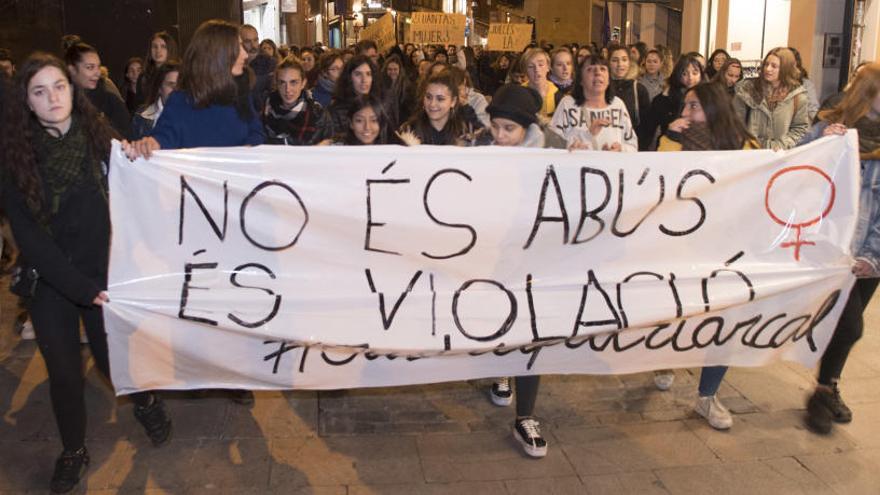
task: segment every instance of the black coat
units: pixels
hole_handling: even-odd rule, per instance
[[[62,198],[58,212],[49,221],[48,228],[39,222],[26,204],[24,196],[9,180],[3,182],[3,205],[21,254],[20,262],[23,266],[36,268],[40,282],[50,286],[67,299],[80,306],[89,306],[100,291],[106,289],[110,240],[110,226],[109,209],[100,185],[90,175],[79,184],[70,188]],[[46,190],[44,198],[49,196]]]
[[[634,80],[622,79],[612,80],[610,84],[615,96],[621,98],[626,106],[630,117],[633,128],[635,129],[638,137],[640,151],[647,150],[652,140],[652,134],[649,130],[645,129],[646,116],[650,109],[651,101],[650,95],[646,87]]]
[[[100,112],[104,114],[113,128],[121,135],[126,138],[129,138],[131,133],[130,122],[131,117],[125,103],[118,94],[108,89],[103,78],[99,78],[96,89],[87,90],[86,94],[91,102]]]

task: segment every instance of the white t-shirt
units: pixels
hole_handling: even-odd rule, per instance
[[[578,106],[572,96],[566,95],[559,103],[554,113],[550,126],[551,130],[565,139],[568,146],[578,140],[585,143],[592,149],[601,150],[604,144],[610,146],[614,143],[619,143],[623,152],[634,152],[638,150],[638,139],[632,126],[630,117],[623,101],[619,97],[614,97],[611,103],[603,108],[589,108],[585,106]],[[611,122],[594,137],[590,132],[590,124],[595,119],[606,119]]]

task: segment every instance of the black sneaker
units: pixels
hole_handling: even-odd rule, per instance
[[[851,410],[842,399],[838,384],[835,380],[832,385],[832,396],[829,403],[827,405],[832,416],[832,420],[837,423],[850,423],[852,420],[853,414]]]
[[[159,446],[167,442],[170,437],[172,428],[172,423],[165,410],[164,404],[157,395],[151,393],[152,401],[148,406],[141,406],[135,405],[134,410],[134,416],[141,424],[154,446]]]
[[[515,421],[513,429],[513,436],[522,447],[526,454],[534,458],[541,458],[547,455],[547,443],[541,435],[538,421],[531,417],[525,417]]]
[[[86,471],[90,461],[88,453],[85,447],[82,447],[74,452],[66,451],[62,452],[61,456],[56,460],[55,468],[52,477],[50,487],[51,493],[66,493],[75,488]]]
[[[490,400],[497,406],[509,406],[512,402],[513,391],[510,386],[509,378],[497,378],[490,389]]]
[[[250,390],[230,389],[230,400],[235,403],[240,405],[247,406],[252,406],[255,402],[254,392]]]
[[[817,387],[813,394],[808,400],[805,420],[806,426],[811,430],[822,435],[831,433],[833,417],[831,410],[828,405],[833,401],[833,393],[822,387]]]

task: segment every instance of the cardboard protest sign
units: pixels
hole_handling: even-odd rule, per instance
[[[393,17],[390,13],[386,13],[381,18],[364,29],[360,34],[360,39],[365,40],[372,40],[377,43],[379,52],[383,52],[397,44],[394,21]]]
[[[327,389],[411,384],[487,377],[558,373],[629,373],[654,369],[718,365],[759,366],[781,358],[813,366],[828,343],[852,283],[850,246],[857,217],[859,169],[857,139],[853,131],[781,153],[757,151],[625,153],[492,147],[468,148],[429,146],[298,147],[212,148],[158,152],[148,161],[128,162],[115,142],[110,167],[112,238],[108,304],[104,305],[114,383],[119,393],[155,388]]]
[[[491,23],[489,26],[487,49],[491,51],[522,51],[531,41],[532,29],[533,25],[526,23],[522,24],[502,23]]]
[[[452,14],[429,12],[412,12],[408,42],[416,44],[425,44],[462,45],[465,40],[465,34],[466,18],[464,14]]]

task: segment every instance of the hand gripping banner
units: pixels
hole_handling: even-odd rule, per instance
[[[199,149],[157,152],[149,161],[128,162],[115,143],[109,172],[113,236],[109,275],[110,304],[104,305],[114,385],[120,395],[144,389],[238,388],[261,389],[325,389],[412,384],[498,376],[564,373],[603,374],[710,365],[760,366],[781,358],[813,366],[827,345],[852,285],[850,244],[857,218],[859,172],[856,135],[826,139],[783,153],[769,151],[624,153],[485,147],[275,147]]]

